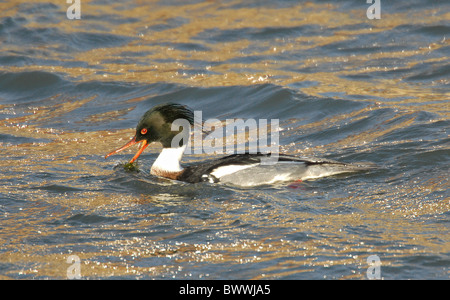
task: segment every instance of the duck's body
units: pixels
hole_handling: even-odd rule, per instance
[[[177,180],[193,183],[205,181],[213,183],[223,183],[248,187],[288,181],[294,181],[312,179],[344,173],[364,170],[366,167],[359,165],[353,165],[342,163],[337,161],[285,155],[279,155],[277,164],[266,164],[262,163],[262,159],[266,158],[268,154],[247,154],[236,154],[186,167],[183,172],[178,175]]]
[[[193,119],[193,113],[185,107],[177,104],[167,104],[157,106],[146,112],[140,121],[136,129],[136,134],[132,140],[124,146],[110,153],[107,157],[137,143],[142,142],[142,146],[130,162],[134,161],[151,142],[161,142],[163,149],[151,168],[151,174],[158,176],[191,183],[205,182],[229,184],[246,187],[270,184],[286,181],[294,181],[318,178],[333,175],[367,170],[374,167],[371,165],[342,163],[337,161],[325,159],[302,157],[278,154],[276,163],[269,164],[265,163],[271,154],[236,154],[191,165],[183,168],[180,163],[187,144],[172,144],[173,138],[182,132],[168,130],[176,119],[187,119],[192,125]]]

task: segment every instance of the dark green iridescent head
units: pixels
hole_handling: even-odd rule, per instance
[[[183,137],[178,146],[182,146],[182,144],[187,142],[189,135],[189,128],[178,127],[172,128],[172,123],[177,120],[190,125],[194,125],[194,114],[189,108],[184,105],[173,103],[164,104],[158,105],[147,111],[140,120],[136,128],[136,143],[142,140],[146,140],[149,144],[153,142],[159,142],[166,148],[171,147],[172,142],[177,135],[183,132]]]

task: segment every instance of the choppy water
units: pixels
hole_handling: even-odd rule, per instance
[[[210,279],[366,279],[370,255],[379,256],[381,279],[449,279],[450,256],[449,205],[450,10],[449,1],[381,1],[381,20],[370,20],[366,17],[367,1],[95,1],[81,0],[81,20],[68,20],[65,1],[9,1],[0,3],[0,172],[0,278],[66,278],[70,254],[81,258],[81,278]],[[207,184],[185,184],[157,178],[147,172],[160,148],[152,146],[140,159],[141,172],[127,172],[117,165],[131,159],[135,149],[105,160],[104,155],[125,143],[132,136],[137,120],[150,106],[169,101],[178,102],[203,112],[203,118],[275,118],[280,120],[280,141],[283,153],[312,155],[349,162],[370,161],[384,167],[368,173],[326,178],[297,185],[243,189]],[[186,163],[210,158],[204,154],[184,157]]]

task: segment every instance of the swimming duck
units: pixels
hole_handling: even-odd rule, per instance
[[[270,154],[260,153],[253,153],[235,154],[184,167],[180,163],[187,144],[182,141],[188,141],[188,136],[184,136],[179,143],[173,144],[174,137],[184,133],[180,130],[172,130],[172,123],[178,119],[187,120],[192,126],[194,122],[194,114],[189,108],[183,105],[172,103],[156,105],[146,112],[138,122],[134,136],[128,143],[106,155],[105,158],[117,153],[135,144],[141,143],[140,148],[129,163],[133,163],[151,143],[158,142],[162,144],[162,151],[152,165],[150,173],[157,176],[190,183],[206,182],[217,183],[222,183],[245,187],[249,187],[284,182],[312,179],[344,173],[348,173],[368,170],[374,167],[370,164],[352,164],[340,162],[334,160],[278,154],[276,163],[267,164],[263,162],[269,158]]]

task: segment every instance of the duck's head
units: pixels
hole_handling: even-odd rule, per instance
[[[175,130],[172,130],[172,125],[176,119],[186,120],[191,125],[193,125],[194,119],[194,114],[188,107],[178,104],[172,103],[158,105],[147,111],[141,118],[136,128],[136,132],[133,138],[128,143],[106,155],[105,158],[117,153],[137,143],[142,143],[137,153],[130,161],[130,163],[134,162],[141,154],[148,145],[153,142],[160,142],[164,148],[172,148],[174,139],[179,133],[184,135],[175,146],[179,147],[186,143],[188,139],[189,131],[184,128],[176,126]]]

